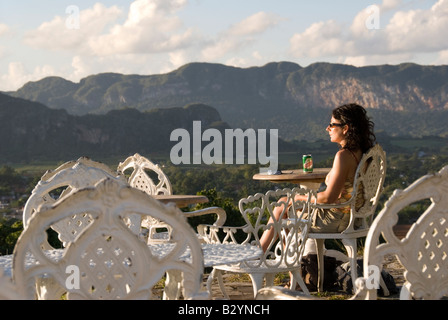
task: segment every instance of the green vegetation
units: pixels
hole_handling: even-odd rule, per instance
[[[11,254],[13,251],[15,244],[23,229],[22,221],[15,219],[7,219],[0,216],[0,255],[4,255]]]

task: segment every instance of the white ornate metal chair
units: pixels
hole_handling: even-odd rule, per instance
[[[384,254],[394,254],[405,269],[405,282],[401,290],[400,299],[440,299],[448,294],[448,166],[444,166],[438,173],[426,175],[418,179],[404,190],[396,189],[374,221],[367,236],[364,252],[364,277],[357,278],[356,283],[357,292],[354,299],[377,299],[377,288],[375,274],[379,274],[382,268]],[[401,210],[413,203],[430,198],[430,205],[412,226],[403,239],[398,239],[393,230],[398,220],[398,215]]]
[[[30,218],[41,204],[45,203],[50,204],[55,202],[58,198],[82,188],[95,185],[99,181],[104,178],[108,177],[125,182],[125,179],[112,171],[104,164],[83,157],[75,161],[70,161],[65,163],[52,171],[47,171],[35,187],[32,192],[24,207],[23,214],[23,222],[24,228],[28,227]],[[58,232],[58,236],[64,246],[76,237],[80,230],[82,230],[91,222],[91,218],[87,215],[81,214],[54,225],[53,229]],[[48,243],[44,243],[45,249],[53,249]],[[51,193],[58,189],[62,189],[59,195]],[[136,232],[137,227],[133,226]]]
[[[260,239],[261,232],[269,228],[274,228],[274,236],[267,249],[260,259],[232,265],[218,265],[214,267],[207,281],[207,287],[210,288],[213,281],[217,278],[221,291],[226,299],[229,299],[224,287],[222,276],[222,272],[247,273],[252,279],[254,298],[259,289],[263,287],[263,281],[266,280],[266,286],[272,286],[275,274],[289,272],[293,275],[290,284],[291,288],[295,289],[298,283],[304,292],[309,295],[309,291],[305,285],[301,276],[301,263],[305,242],[307,238],[313,212],[313,207],[309,200],[315,192],[311,190],[296,188],[295,189],[271,190],[263,194],[259,193],[239,201],[239,209],[246,223],[243,227],[219,227],[207,225],[201,225],[198,229],[203,236],[213,242],[251,244],[261,248]],[[268,224],[269,217],[273,217],[273,211],[275,207],[283,207],[280,219]],[[308,196],[308,201],[292,201],[297,193]],[[224,232],[224,238],[220,240],[219,234],[220,230]],[[282,197],[286,197],[286,202],[278,199]],[[244,237],[242,241],[237,240],[240,236]],[[290,200],[292,205],[286,208]]]
[[[169,195],[173,194],[172,186],[170,181],[159,165],[155,164],[148,159],[137,153],[134,156],[130,156],[118,165],[117,171],[123,176],[127,170],[132,168],[133,170],[128,179],[129,184],[133,187],[141,190],[150,195]],[[149,230],[148,241],[169,239],[171,231],[166,225],[153,219],[144,219],[141,225]],[[216,214],[217,218],[213,225],[222,226],[226,219],[226,214],[225,210],[219,207],[210,207],[203,209],[184,213],[187,218],[192,217],[210,214]],[[168,229],[167,232],[158,232],[158,229]],[[155,173],[154,177],[150,176],[151,171]],[[156,174],[158,179],[154,181]]]
[[[13,279],[19,288],[25,288],[23,293],[29,299],[35,298],[26,289],[34,288],[37,277],[51,277],[63,289],[67,292],[67,299],[153,299],[152,289],[168,270],[177,270],[183,274],[183,295],[185,299],[207,299],[209,294],[201,291],[203,267],[203,258],[200,244],[194,232],[178,209],[171,205],[165,205],[123,182],[114,179],[106,178],[94,186],[78,190],[61,198],[53,204],[42,204],[29,221],[29,225],[19,238],[14,251],[13,270]],[[147,244],[126,226],[123,218],[130,215],[137,216],[141,219],[147,215],[164,222],[172,227],[171,250],[156,256]],[[57,259],[51,258],[41,246],[46,237],[46,230],[56,223],[72,216],[85,213],[89,214],[93,221],[67,245]],[[188,259],[182,256],[189,251]]]
[[[33,190],[31,195],[25,205],[23,213],[23,224],[25,230],[29,225],[29,220],[36,212],[38,207],[43,204],[50,204],[54,203],[60,198],[82,188],[95,185],[99,181],[107,177],[121,181],[126,184],[124,177],[119,176],[104,164],[85,157],[82,157],[75,161],[68,161],[57,168],[46,172]],[[85,213],[80,213],[52,225],[51,229],[57,232],[59,239],[64,247],[68,245],[74,238],[92,222],[92,217]],[[44,277],[37,279],[37,294],[39,299],[52,299],[61,295],[60,288],[53,283],[52,279]],[[136,221],[132,221],[131,217],[127,217],[126,220],[128,224],[137,235],[140,231],[140,227]],[[42,243],[42,248],[48,250],[54,249],[47,240]],[[12,259],[12,255],[7,258]]]
[[[317,204],[317,207],[326,209],[350,206],[350,219],[349,224],[345,230],[340,233],[316,233],[310,232],[308,237],[315,240],[316,244],[316,251],[318,259],[318,291],[323,291],[324,275],[324,243],[326,239],[340,239],[347,251],[348,260],[350,263],[352,280],[357,278],[356,264],[357,254],[357,239],[366,237],[373,219],[374,214],[383,190],[383,187],[386,174],[386,154],[379,144],[377,144],[364,154],[358,166],[355,176],[352,197],[346,202],[335,205],[331,205]],[[327,250],[328,255],[334,255],[331,250]],[[358,206],[359,201],[362,205]]]
[[[155,164],[148,159],[137,153],[136,154],[125,159],[125,161],[119,163],[117,170],[119,173],[124,174],[126,170],[132,168],[133,170],[128,179],[130,185],[145,192],[150,195],[159,195],[157,194],[170,195],[173,193],[171,183],[169,179],[160,167],[159,165]],[[147,172],[154,172],[157,176],[158,182],[154,177],[149,176]]]

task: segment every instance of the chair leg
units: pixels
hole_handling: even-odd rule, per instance
[[[212,292],[211,287],[214,279],[217,278],[218,284],[221,292],[226,300],[230,300],[230,298],[226,292],[224,282],[222,276],[222,271],[214,268],[213,269],[208,278],[206,286],[208,291],[211,296],[212,294]]]
[[[207,279],[206,284],[206,289],[209,293],[211,297],[212,296],[212,292],[211,288],[213,283],[213,281],[215,277],[215,268],[213,268]]]
[[[351,276],[353,280],[353,283],[357,278],[358,277],[357,270],[357,239],[342,239],[342,242],[345,248],[346,248],[347,254],[348,257],[350,262]]]
[[[316,248],[318,267],[318,287],[317,285],[318,292],[323,292],[324,274],[324,244],[325,240],[323,239],[315,239],[316,244]]]
[[[291,274],[292,275],[291,280],[291,285],[289,289],[291,290],[295,290],[296,283],[299,284],[299,285],[302,290],[306,295],[310,295],[308,288],[304,282],[300,271],[292,271]]]
[[[389,290],[388,290],[387,286],[384,281],[383,277],[382,277],[380,273],[380,287],[381,287],[383,291],[383,295],[385,296],[389,296],[390,294]]]
[[[406,281],[403,285],[400,292],[400,300],[411,300],[412,296],[410,289],[410,283]]]
[[[222,272],[221,270],[217,270],[217,278],[220,289],[225,299],[230,300],[230,298],[227,293],[225,289],[224,281],[222,276]]]
[[[167,271],[166,276],[165,287],[163,293],[163,300],[178,300],[180,296],[181,290],[182,275],[180,271],[176,270],[171,270]]]

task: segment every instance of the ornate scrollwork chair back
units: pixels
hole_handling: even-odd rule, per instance
[[[124,174],[129,169],[133,169],[128,179],[130,185],[145,192],[150,195],[156,195],[160,194],[167,195],[172,195],[172,186],[170,180],[160,167],[159,165],[154,163],[145,157],[144,157],[137,153],[134,155],[129,157],[124,161],[119,163],[117,170],[119,173]],[[157,176],[157,180],[151,177],[150,172],[154,172]]]
[[[117,170],[121,175],[125,175],[132,168],[132,172],[128,176],[128,181],[131,186],[140,190],[149,195],[169,195],[173,194],[172,186],[168,177],[163,171],[161,167],[137,153],[132,156],[130,156],[118,165]],[[172,231],[168,226],[161,222],[150,218],[147,218],[142,221],[142,226],[148,230],[148,242],[166,241],[170,238]],[[186,217],[192,217],[212,214],[216,214],[217,217],[214,226],[222,226],[226,219],[226,214],[225,210],[219,207],[210,207],[185,213]],[[210,242],[208,238],[202,238],[202,242]],[[151,177],[157,175],[157,180]],[[153,171],[154,175],[149,174]]]
[[[316,248],[318,259],[318,290],[323,291],[324,271],[324,245],[325,239],[340,239],[342,242],[347,252],[347,259],[350,263],[352,280],[357,278],[356,264],[357,254],[357,239],[366,237],[373,219],[383,188],[386,175],[386,154],[380,145],[377,144],[366,152],[361,159],[356,171],[353,186],[353,191],[349,200],[343,203],[334,205],[330,204],[318,204],[317,207],[326,209],[337,208],[350,207],[350,218],[349,223],[346,229],[339,233],[309,233],[309,238],[316,240]],[[327,254],[341,256],[338,252],[332,253],[333,250],[327,250]]]
[[[24,228],[28,227],[30,218],[36,211],[39,206],[43,204],[51,204],[57,201],[58,198],[61,198],[79,189],[94,185],[99,181],[107,177],[125,182],[124,178],[114,173],[104,164],[85,158],[81,158],[76,161],[71,161],[64,164],[53,171],[49,171],[43,175],[41,179],[35,187],[32,192],[24,207],[23,216],[23,222]],[[76,237],[78,233],[91,223],[91,217],[83,213],[81,213],[51,226],[58,234],[58,236],[64,247]],[[47,242],[42,245],[47,249],[53,249]],[[132,227],[138,232],[136,225]],[[59,195],[54,191],[60,191]]]
[[[225,226],[221,228],[214,226],[202,226],[201,230],[211,232],[214,238],[218,238],[218,228],[225,234],[220,242],[250,244],[261,248],[260,237],[264,230],[273,228],[274,236],[260,259],[248,261],[233,265],[225,265],[215,266],[208,280],[209,287],[216,276],[224,297],[228,298],[222,280],[222,272],[247,273],[252,278],[254,297],[262,286],[265,278],[267,287],[273,285],[274,275],[283,272],[291,272],[293,277],[291,281],[291,288],[295,288],[298,283],[305,293],[310,294],[300,275],[301,262],[305,244],[308,234],[314,208],[310,200],[315,191],[296,188],[291,189],[271,190],[263,194],[259,193],[239,200],[239,209],[246,223],[244,226],[238,227]],[[274,216],[274,210],[277,206],[282,208],[279,220],[273,218],[273,223],[268,223],[269,218]],[[294,201],[296,194],[305,195],[309,201]]]
[[[448,166],[446,166],[437,173],[426,175],[418,179],[404,190],[396,189],[383,208],[375,219],[369,231],[366,241],[364,252],[364,277],[356,279],[357,291],[356,298],[377,299],[377,294],[373,271],[382,269],[383,259],[386,254],[392,254],[396,256],[405,270],[404,274],[405,282],[401,290],[400,299],[439,299],[448,294]],[[429,206],[411,226],[405,237],[400,240],[395,234],[393,228],[398,223],[398,216],[401,210],[423,200],[429,202]]]
[[[122,176],[126,175],[129,170],[133,169],[128,177],[128,182],[131,186],[144,192],[149,195],[172,195],[172,186],[170,180],[160,167],[159,165],[155,163],[137,153],[132,156],[130,156],[118,165],[117,170]],[[157,240],[164,240],[169,239],[172,230],[169,229],[168,226],[154,219],[148,217],[142,221],[142,226],[148,230],[148,241]],[[167,230],[167,232],[160,232],[161,228],[163,230]]]
[[[13,269],[13,277],[20,288],[34,288],[35,279],[41,277],[50,277],[67,291],[67,299],[153,299],[152,289],[168,270],[177,270],[183,274],[183,294],[186,299],[205,298],[201,290],[203,259],[200,244],[194,232],[176,207],[163,204],[126,184],[106,177],[94,186],[78,190],[51,205],[45,204],[40,206],[37,213],[31,217],[29,226],[23,232],[18,241],[14,252]],[[170,225],[175,231],[171,244],[173,248],[161,256],[155,256],[148,245],[126,225],[123,218],[129,215],[144,217],[151,216]],[[70,242],[58,259],[52,259],[40,248],[45,239],[45,230],[59,221],[80,213],[88,213],[92,218],[92,222]],[[65,272],[71,267],[78,271],[77,278],[72,278],[73,282],[67,282],[70,275]],[[190,251],[190,258],[186,260],[181,257],[186,251]],[[27,257],[35,260],[32,266],[26,265]],[[28,299],[34,299],[26,292]]]

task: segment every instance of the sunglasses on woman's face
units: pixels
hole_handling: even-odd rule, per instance
[[[341,127],[342,127],[346,124],[340,123],[330,123],[328,126],[331,128],[336,127],[334,126]]]

